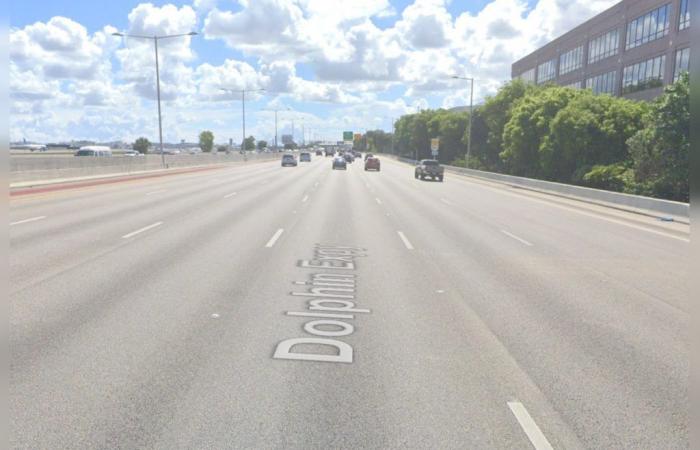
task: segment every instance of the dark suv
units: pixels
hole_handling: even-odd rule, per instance
[[[418,166],[416,167],[414,176],[417,179],[425,180],[428,176],[429,177],[434,180],[443,181],[444,177],[444,169],[437,160],[421,160]]]

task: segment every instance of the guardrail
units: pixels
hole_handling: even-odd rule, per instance
[[[150,154],[145,156],[79,157],[62,156],[22,157],[10,157],[10,185],[44,181],[68,179],[80,177],[95,177],[122,174],[128,175],[134,173],[159,170],[163,168],[160,154]],[[200,154],[192,155],[188,154],[166,155],[165,159],[168,169],[235,163],[250,161],[275,159],[280,157],[278,153],[249,153],[244,156],[239,153],[222,154]]]
[[[508,185],[512,187],[530,190],[614,208],[646,215],[662,219],[674,216],[685,223],[689,217],[689,204],[685,203],[627,194],[553,182],[514,176],[453,166],[443,165],[446,171],[472,177]],[[409,164],[416,164],[415,160],[389,155],[384,155]]]

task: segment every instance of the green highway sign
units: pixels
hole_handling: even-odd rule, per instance
[[[346,141],[353,141],[353,131],[344,131],[343,134],[343,140]]]

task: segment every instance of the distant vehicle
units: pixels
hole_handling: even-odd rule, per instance
[[[188,151],[189,154],[193,155],[202,153],[201,149],[197,148],[190,148]]]
[[[76,152],[75,152],[74,156],[78,156],[83,157],[83,156],[94,157],[112,157],[112,151],[109,147],[105,146],[83,146]]]
[[[15,145],[11,145],[11,149],[22,150],[30,150],[31,152],[38,151],[42,152],[47,151],[47,146],[42,144],[17,144]]]
[[[335,151],[332,149],[326,149],[325,152],[325,156],[328,157],[333,157],[335,155]]]
[[[350,153],[346,153],[345,152],[344,157],[346,161],[346,162],[351,163],[354,161],[354,156]]]
[[[281,166],[283,167],[288,166],[292,166],[296,167],[298,163],[297,164],[297,160],[295,156],[291,154],[284,154],[282,157],[281,162]]]
[[[367,160],[369,158],[374,157],[374,155],[370,153],[366,153],[364,159]]]
[[[372,170],[380,171],[380,162],[379,158],[373,157],[371,157],[366,159],[364,165],[364,169],[365,171]]]
[[[434,180],[443,181],[444,177],[444,169],[437,160],[421,160],[418,166],[416,167],[414,176],[417,179],[425,180],[428,176],[429,177]]]
[[[322,156],[323,154],[322,150],[316,150],[315,154],[318,156]]]
[[[311,154],[307,152],[302,152],[304,153],[301,153],[299,158],[299,162],[310,162],[311,160]]]
[[[127,150],[123,152],[123,156],[130,157],[136,157],[144,155],[138,151],[134,150]]]
[[[332,168],[333,170],[340,169],[347,170],[347,162],[345,158],[339,156],[334,158],[332,164]]]

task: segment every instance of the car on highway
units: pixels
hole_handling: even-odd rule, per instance
[[[322,150],[316,150],[315,152],[316,156],[322,156],[323,154]]]
[[[339,156],[334,158],[332,164],[332,168],[333,170],[340,169],[347,170],[347,162],[345,158]]]
[[[310,162],[311,160],[311,154],[307,152],[304,152],[300,154],[299,158],[299,162]]]
[[[379,158],[373,157],[369,158],[367,158],[364,163],[364,170],[367,171],[371,170],[380,171],[380,162]]]
[[[142,156],[144,155],[140,152],[135,150],[127,150],[123,152],[123,156],[130,157],[137,157]]]
[[[343,156],[346,162],[349,163],[353,163],[354,161],[354,156],[349,152],[348,152],[343,155]]]
[[[417,179],[425,180],[426,178],[430,178],[437,181],[442,182],[444,178],[444,169],[437,160],[421,160],[415,169],[414,176]]]
[[[374,157],[374,155],[370,153],[366,153],[364,157],[365,161],[366,160],[369,158]]]
[[[281,161],[281,165],[282,167],[291,166],[296,167],[298,163],[296,158],[295,155],[291,154],[284,154],[282,157]]]

